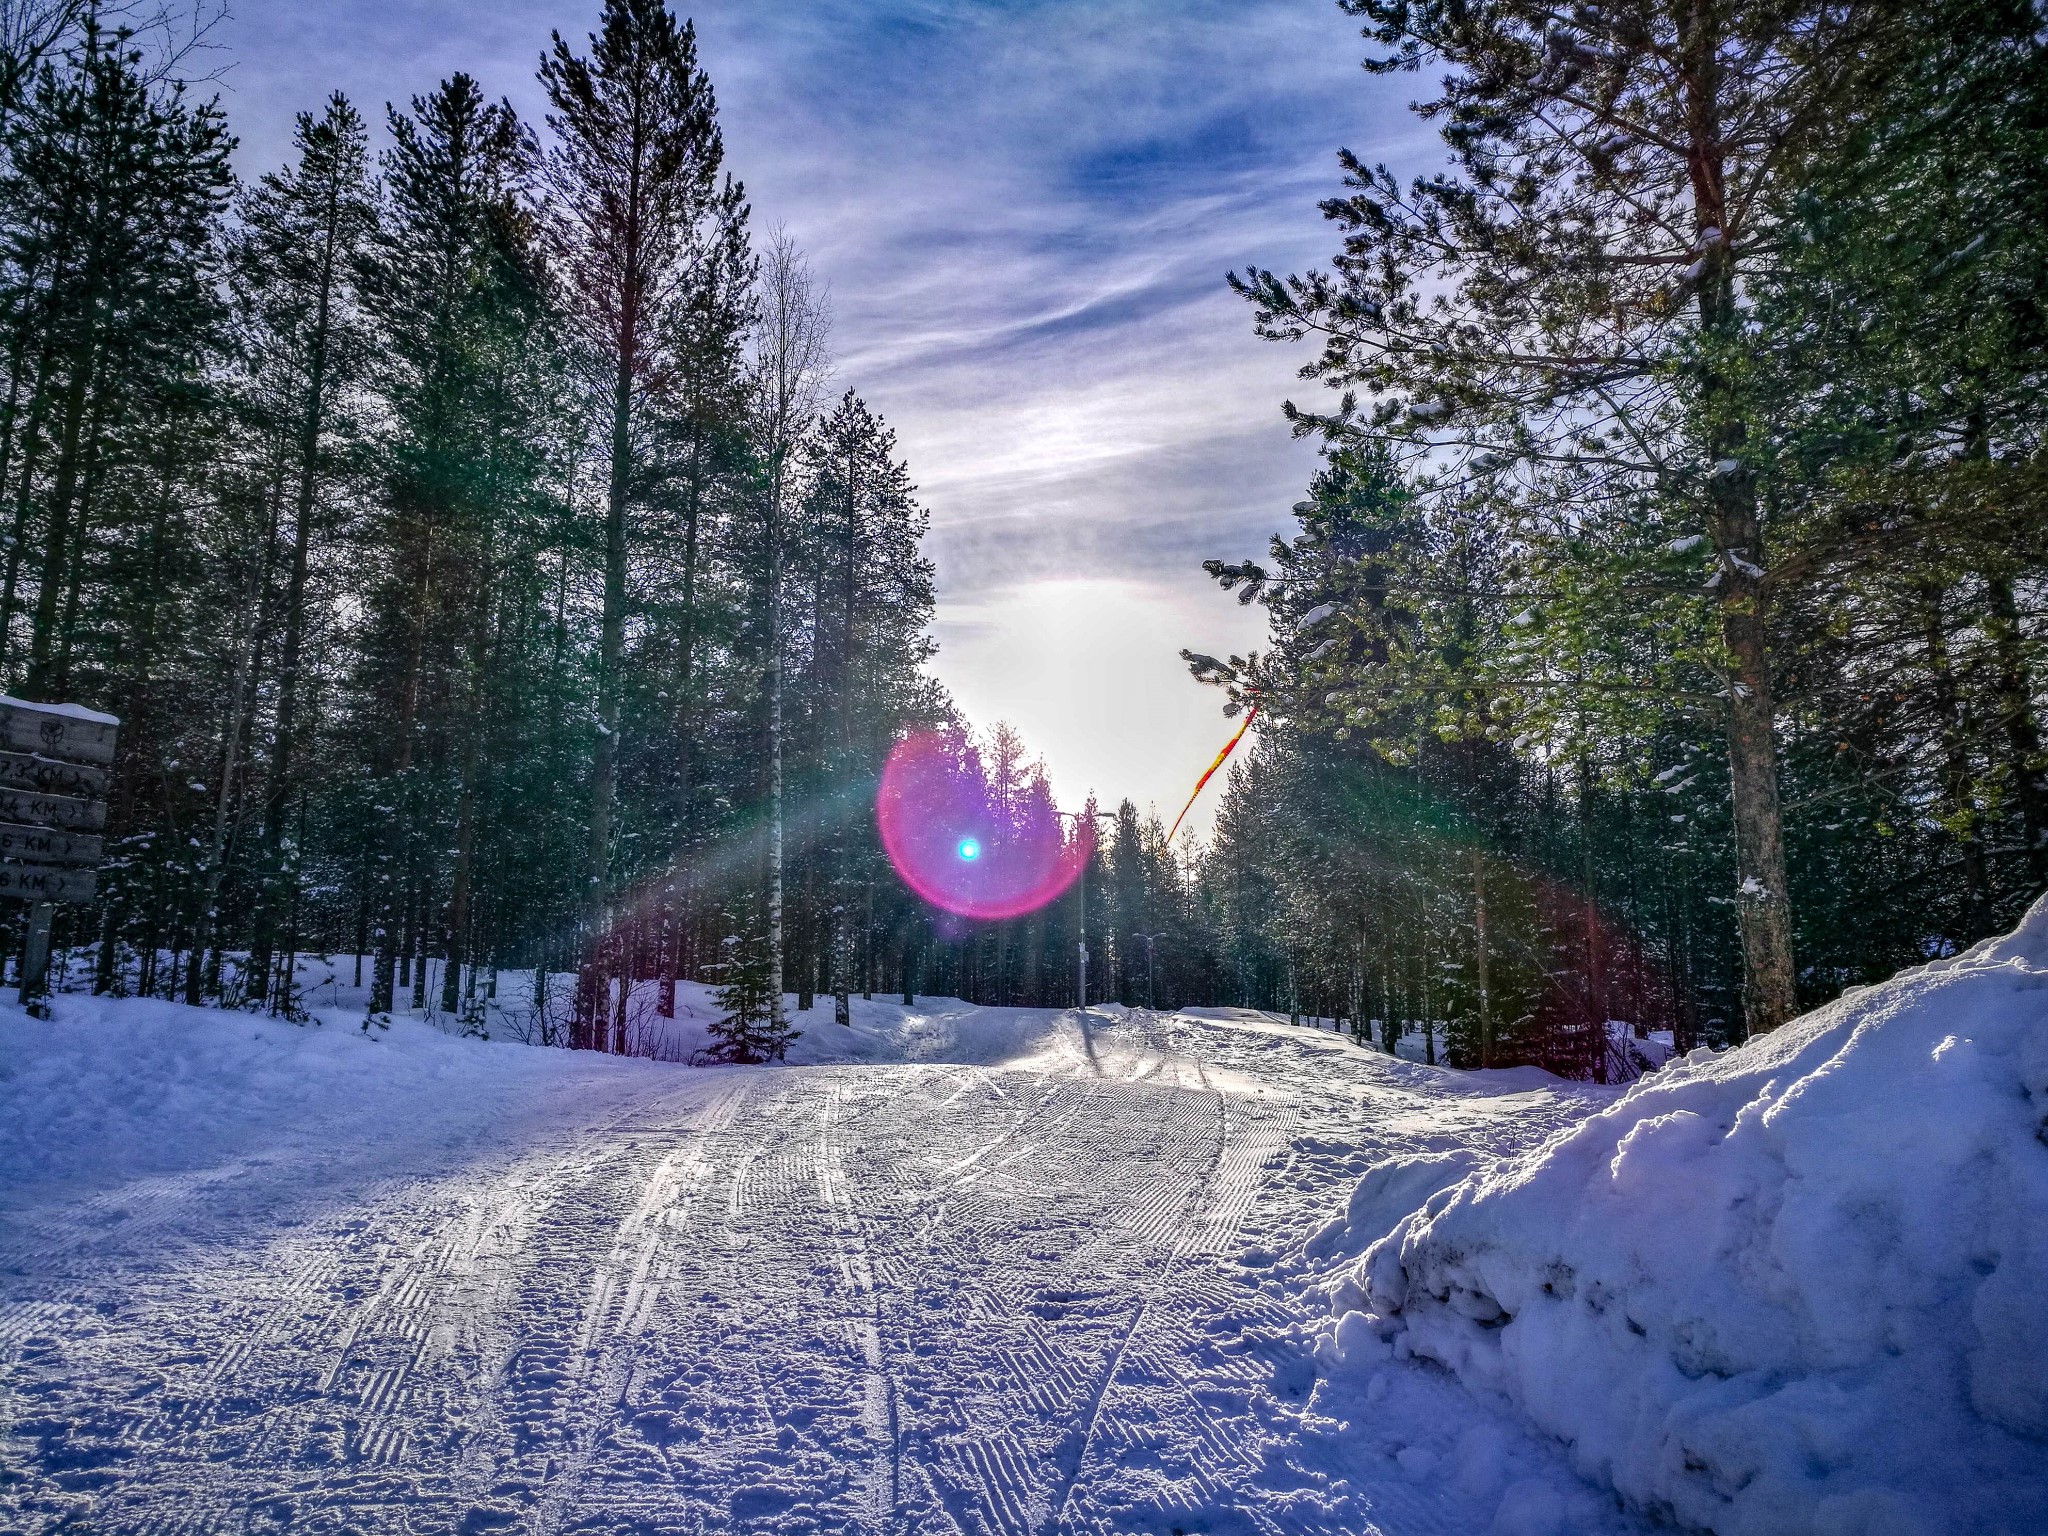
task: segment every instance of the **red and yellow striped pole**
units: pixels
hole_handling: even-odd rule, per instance
[[[1258,714],[1258,707],[1255,702],[1249,709],[1241,726],[1200,777],[1168,834],[1169,845],[1182,821],[1209,780],[1228,758]]]

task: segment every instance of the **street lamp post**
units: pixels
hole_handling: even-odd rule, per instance
[[[1085,1011],[1087,1005],[1087,979],[1089,954],[1086,943],[1086,880],[1088,860],[1084,859],[1079,873],[1078,896],[1077,970],[1077,1006]],[[1115,812],[1098,811],[1092,812],[1055,812],[1061,816],[1072,817],[1078,824],[1087,817],[1115,820]]]
[[[1164,931],[1156,933],[1137,932],[1133,935],[1146,944],[1148,962],[1147,979],[1147,1011],[1156,1011],[1156,955],[1155,940],[1170,936]]]

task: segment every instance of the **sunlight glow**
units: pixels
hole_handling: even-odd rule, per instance
[[[902,879],[925,900],[957,916],[988,920],[1013,918],[1046,906],[1070,887],[1093,849],[1093,826],[1083,821],[1071,835],[1049,800],[1005,809],[992,794],[977,754],[959,733],[925,732],[905,737],[890,751],[877,792],[875,814],[884,851]]]
[[[1264,609],[1241,607],[1198,571],[1174,585],[1093,578],[1026,582],[967,602],[941,603],[933,668],[967,718],[980,728],[1007,720],[1043,760],[1059,804],[1078,807],[1093,790],[1108,810],[1127,794],[1139,810],[1170,820],[1234,724],[1222,715],[1223,695],[1192,680],[1177,651],[1184,646],[1222,657],[1264,646]],[[1227,782],[1227,770],[1210,785],[1187,819],[1205,837]]]

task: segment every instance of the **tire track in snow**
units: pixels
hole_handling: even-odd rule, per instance
[[[92,1376],[118,1374],[117,1362],[147,1336],[171,1344],[153,1391],[135,1394],[132,1406],[87,1401],[71,1414],[73,1449],[53,1448],[60,1457],[96,1456],[89,1442],[111,1431],[125,1460],[148,1465],[158,1498],[184,1507],[198,1524],[240,1528],[254,1511],[269,1509],[296,1529],[338,1528],[349,1516],[374,1529],[405,1506],[434,1505],[456,1496],[461,1431],[474,1422],[489,1371],[479,1354],[477,1324],[530,1260],[531,1218],[576,1178],[574,1166],[584,1162],[598,1185],[626,1184],[614,1154],[616,1117],[494,1179],[457,1176],[387,1184],[344,1218],[308,1220],[308,1201],[267,1212],[260,1242],[213,1255],[172,1292],[146,1264],[111,1277],[136,1303],[112,1341],[72,1330],[71,1396],[91,1398]],[[161,1525],[116,1487],[91,1521],[94,1530],[148,1529]],[[435,1476],[387,1475],[423,1436],[439,1453]],[[439,1377],[423,1398],[415,1387],[422,1366]],[[297,1501],[274,1490],[294,1485]]]
[[[1038,1534],[1048,1536],[1064,1522],[1099,1439],[1105,1432],[1116,1436],[1119,1426],[1109,1403],[1132,1347],[1159,1304],[1179,1264],[1226,1220],[1233,1231],[1261,1166],[1260,1144],[1247,1141],[1233,1148],[1229,1102],[1220,1095],[1213,1095],[1217,1128],[1215,1149],[1204,1177],[1189,1190],[1170,1226],[1156,1220],[1165,1202],[1155,1201],[1150,1227],[1156,1240],[1172,1237],[1154,1274],[1141,1286],[1131,1318],[1094,1389],[1077,1446],[1050,1513]],[[1204,1221],[1204,1208],[1215,1214]]]
[[[849,1320],[863,1365],[861,1422],[876,1445],[864,1509],[864,1529],[882,1533],[892,1529],[901,1500],[901,1451],[899,1435],[897,1382],[884,1361],[875,1262],[848,1180],[844,1161],[847,1149],[842,1116],[846,1102],[846,1083],[836,1080],[824,1099],[819,1128],[818,1193],[829,1218],[829,1231],[839,1257],[842,1275],[862,1315]]]

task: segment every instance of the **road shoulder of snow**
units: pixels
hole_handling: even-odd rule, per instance
[[[1501,1394],[1570,1447],[1578,1468],[1658,1517],[1732,1536],[1792,1532],[1914,1533],[2048,1530],[2048,1046],[2048,897],[2014,935],[1843,998],[1740,1050],[1679,1060],[1579,1126],[1522,1156],[1460,1170],[1453,1159],[1412,1159],[1368,1174],[1345,1217],[1314,1239],[1332,1252],[1363,1252],[1324,1284],[1332,1314],[1321,1356],[1335,1373],[1398,1355],[1433,1359],[1482,1392]],[[1387,1233],[1369,1242],[1371,1226],[1406,1210]]]
[[[303,1025],[153,999],[117,999],[73,994],[54,997],[55,1018],[37,1021],[13,1005],[0,1005],[0,1213],[93,1196],[131,1182],[253,1163],[320,1162],[330,1173],[348,1162],[395,1160],[427,1143],[452,1149],[506,1132],[506,1119],[547,1117],[550,1101],[566,1098],[587,1109],[583,1087],[602,1097],[629,1093],[650,1074],[676,1070],[659,1064],[461,1038],[401,1017],[387,1030],[363,1031],[356,1020]],[[376,1145],[364,1145],[364,1128],[373,1126]]]

